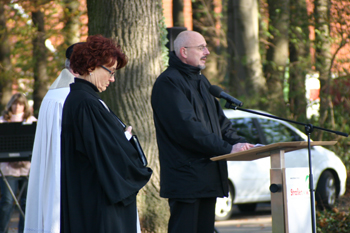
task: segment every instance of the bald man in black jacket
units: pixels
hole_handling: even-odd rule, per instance
[[[228,196],[228,175],[226,161],[210,161],[211,157],[245,150],[251,148],[252,144],[247,143],[245,139],[237,135],[230,121],[225,117],[218,101],[210,94],[208,89],[211,85],[205,76],[201,74],[201,70],[205,68],[206,59],[209,54],[204,37],[199,33],[192,31],[184,31],[178,35],[174,42],[175,51],[170,54],[169,67],[157,79],[153,88],[151,101],[154,113],[154,121],[156,130],[161,170],[160,175],[161,197],[169,198],[169,203],[171,215],[168,227],[168,233],[212,233],[214,229],[216,197]]]

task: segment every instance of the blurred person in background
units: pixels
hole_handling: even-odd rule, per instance
[[[29,172],[30,166],[30,161],[19,161],[17,162],[6,162],[0,163],[1,169],[9,184],[11,188],[15,194],[24,187],[23,192],[19,200],[21,208],[24,212],[25,211],[27,188],[27,177]],[[0,123],[9,122],[23,122],[30,123],[37,120],[32,114],[32,111],[28,103],[28,101],[25,95],[21,93],[15,93],[11,98],[2,114],[0,118]],[[0,204],[0,233],[7,232],[7,227],[10,219],[14,204],[14,200],[12,196],[10,191],[6,185],[3,179],[1,177],[0,182],[1,195]],[[21,233],[23,232],[24,224],[24,220],[21,214],[18,226],[18,232]]]

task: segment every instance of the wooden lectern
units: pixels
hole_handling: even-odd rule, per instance
[[[222,160],[224,159],[228,161],[250,161],[270,156],[271,163],[270,176],[270,180],[271,184],[270,189],[272,191],[271,196],[272,227],[272,233],[292,233],[291,227],[293,227],[294,223],[289,223],[290,219],[293,219],[292,213],[304,211],[301,207],[306,208],[306,212],[311,213],[311,204],[300,206],[296,205],[292,206],[288,205],[288,198],[291,199],[290,195],[286,194],[290,191],[286,189],[288,179],[286,179],[285,154],[287,152],[303,149],[308,147],[308,141],[298,141],[296,142],[283,142],[260,146],[245,151],[213,157],[210,159],[213,161]],[[311,146],[330,146],[336,144],[336,141],[331,141],[327,142],[321,141],[311,142]],[[307,227],[302,229],[304,233],[311,232],[311,215],[309,215],[310,220],[310,224],[306,223]],[[297,209],[297,211],[290,210],[292,209]],[[308,193],[308,194],[310,198],[310,193]]]

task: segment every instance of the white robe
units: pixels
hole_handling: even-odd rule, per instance
[[[25,224],[24,233],[42,232],[59,233],[60,231],[60,149],[61,139],[60,141],[62,111],[64,102],[70,90],[69,86],[74,80],[74,76],[65,68],[52,85],[43,100],[40,107],[38,120],[33,149],[29,179],[27,197],[25,216]]]

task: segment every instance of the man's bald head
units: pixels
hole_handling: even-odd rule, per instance
[[[182,31],[182,32],[178,34],[178,35],[174,41],[174,50],[177,56],[179,56],[180,49],[183,47],[190,46],[192,46],[193,41],[193,37],[194,38],[200,37],[203,38],[203,37],[200,33],[193,31]]]
[[[200,33],[193,31],[183,31],[178,35],[174,41],[174,50],[177,57],[184,63],[201,69],[205,69],[206,58],[210,53],[207,47],[205,39]]]

